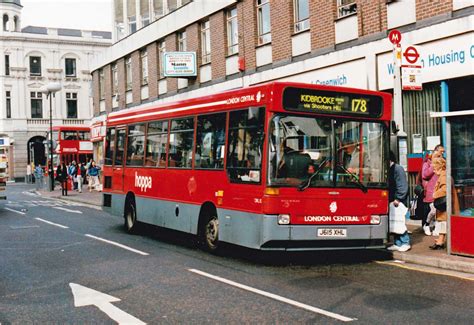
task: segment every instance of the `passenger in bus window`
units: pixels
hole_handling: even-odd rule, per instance
[[[361,170],[365,176],[370,177],[370,160],[367,152],[362,152],[362,160],[361,157],[361,152],[359,147],[357,143],[354,139],[348,138],[344,138],[342,144],[342,148],[344,152],[343,163],[344,167],[351,173],[359,175]]]

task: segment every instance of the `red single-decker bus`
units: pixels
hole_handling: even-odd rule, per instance
[[[388,158],[391,114],[391,96],[385,93],[356,89],[284,82],[275,82],[147,108],[134,108],[110,113],[107,119],[103,204],[106,209],[123,218],[127,231],[135,231],[138,221],[197,235],[208,250],[216,250],[222,242],[263,250],[302,250],[364,248],[383,247],[388,231]]]

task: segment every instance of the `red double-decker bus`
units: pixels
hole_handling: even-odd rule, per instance
[[[55,126],[53,129],[53,166],[56,167],[63,162],[67,164],[73,161],[87,163],[93,156],[93,146],[91,140],[89,127],[71,126]],[[46,154],[49,160],[50,155],[49,151]]]
[[[224,242],[262,250],[303,250],[383,247],[388,231],[388,158],[391,111],[391,95],[373,91],[285,82],[274,82],[268,84],[235,90],[148,108],[131,109],[110,113],[107,120],[103,204],[106,209],[119,216],[123,216],[126,230],[133,233],[138,221],[197,235],[208,250],[214,251]]]

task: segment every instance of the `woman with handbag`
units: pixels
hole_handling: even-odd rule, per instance
[[[446,173],[446,160],[440,156],[433,159],[432,163],[434,171],[438,177],[438,179],[435,185],[433,195],[433,206],[436,210],[434,233],[438,233],[439,235],[434,244],[430,248],[434,250],[445,249],[445,244],[447,229],[446,194],[447,196]],[[459,213],[459,204],[456,192],[453,185],[452,190],[452,210],[454,214]]]

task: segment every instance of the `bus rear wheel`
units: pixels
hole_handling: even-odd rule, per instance
[[[217,215],[213,215],[208,217],[203,230],[203,241],[204,247],[207,251],[212,252],[217,252],[220,246],[219,243],[219,221]]]
[[[125,211],[124,220],[124,224],[125,228],[128,233],[132,234],[136,232],[137,226],[136,210],[134,202],[129,199],[126,204]]]

